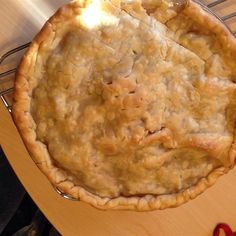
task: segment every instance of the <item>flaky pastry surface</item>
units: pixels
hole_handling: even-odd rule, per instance
[[[236,45],[235,40],[223,24],[191,1],[180,9],[168,1],[131,1],[106,0],[102,1],[74,1],[62,7],[46,24],[33,41],[18,70],[16,80],[13,113],[16,124],[32,157],[41,170],[46,174],[52,183],[64,192],[102,209],[129,209],[145,211],[177,206],[195,197],[216,181],[217,177],[225,173],[234,165],[235,153],[234,135],[235,129],[235,113]],[[93,7],[99,7],[101,14],[93,16]]]

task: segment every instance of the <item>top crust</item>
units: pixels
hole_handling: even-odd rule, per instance
[[[23,58],[16,75],[13,111],[13,117],[26,146],[34,161],[56,187],[68,194],[101,209],[122,209],[142,211],[146,211],[178,206],[187,201],[194,198],[214,183],[219,176],[225,173],[234,166],[236,151],[234,131],[235,119],[235,93],[234,80],[236,76],[235,62],[236,50],[236,40],[225,26],[217,19],[201,8],[197,3],[190,1],[179,11],[174,8],[169,9],[169,3],[161,0],[157,8],[153,1],[105,1],[104,8],[115,16],[130,19],[130,28],[139,21],[143,22],[145,30],[145,24],[151,24],[154,29],[159,30],[155,33],[166,38],[168,46],[172,51],[168,51],[170,60],[178,60],[184,63],[188,63],[184,58],[188,56],[190,62],[198,64],[194,70],[189,69],[192,78],[196,78],[197,83],[191,82],[200,90],[212,97],[211,103],[214,108],[223,99],[225,103],[219,109],[225,108],[227,103],[227,119],[220,113],[211,121],[216,125],[210,128],[210,136],[208,122],[207,135],[203,123],[195,124],[193,119],[187,121],[193,131],[183,133],[189,128],[182,127],[181,132],[177,128],[183,125],[179,116],[175,113],[169,117],[165,116],[165,123],[166,127],[162,127],[163,121],[159,120],[161,113],[156,114],[153,125],[152,118],[146,117],[149,121],[144,122],[145,129],[149,131],[148,137],[143,138],[142,134],[138,133],[138,123],[135,124],[135,135],[132,131],[126,145],[131,147],[139,145],[141,141],[150,148],[151,143],[162,142],[164,154],[159,150],[159,155],[167,163],[166,170],[172,171],[173,165],[179,165],[178,161],[172,161],[173,155],[180,156],[188,162],[198,160],[199,155],[206,164],[203,171],[196,174],[198,178],[197,182],[192,180],[191,185],[175,185],[175,191],[170,187],[156,189],[145,192],[139,192],[141,187],[126,189],[118,188],[110,189],[110,185],[116,185],[112,180],[107,182],[109,191],[96,189],[92,184],[88,183],[89,187],[77,178],[74,171],[68,170],[69,162],[65,161],[63,166],[56,157],[59,148],[50,147],[48,136],[45,139],[45,132],[49,134],[49,130],[42,132],[43,128],[39,128],[39,116],[37,112],[39,108],[35,96],[40,98],[41,90],[37,96],[36,88],[40,87],[39,82],[44,72],[36,68],[44,68],[49,73],[53,72],[53,63],[56,59],[44,61],[56,49],[63,39],[62,47],[67,47],[67,39],[74,46],[73,35],[68,34],[68,29],[75,29],[79,25],[82,29],[80,33],[87,39],[86,31],[76,18],[82,15],[92,1],[80,1],[72,2],[60,8],[48,21],[33,41]],[[148,93],[143,89],[136,89],[134,99],[122,100],[123,110],[132,106],[145,107],[146,103],[139,97],[148,99]],[[107,134],[108,140],[99,139],[98,147],[99,151],[110,157],[117,155],[113,149],[112,137]],[[120,87],[127,86],[128,92],[133,92],[132,84],[123,84],[119,82],[107,81],[106,89],[118,92]],[[218,39],[219,43],[212,43],[208,55],[204,42],[202,51],[201,38],[212,41],[212,37]],[[228,69],[217,70],[219,79],[212,68],[217,65],[218,61],[223,62]],[[152,17],[147,16],[141,3],[145,6],[152,6],[148,9]],[[198,98],[193,89],[193,103],[187,103],[194,106]],[[203,77],[198,77],[201,73],[208,78],[212,78],[210,82],[205,83]],[[178,48],[179,52],[177,59],[174,50],[177,44],[182,45]],[[152,160],[148,156],[148,168],[152,168]],[[134,115],[135,110],[129,110],[127,116]],[[163,88],[154,92],[163,95]],[[185,47],[190,48],[194,53],[185,51]],[[116,103],[108,103],[108,107],[116,106]],[[185,83],[182,88],[186,85],[186,91],[192,91]],[[195,37],[200,33],[200,43]],[[91,31],[98,37],[96,29]],[[200,53],[196,57],[194,48]],[[210,63],[208,67],[203,67],[204,63]],[[175,97],[176,107],[180,104]],[[221,60],[215,56],[219,52]],[[108,91],[108,101],[112,101]],[[163,16],[160,11],[169,13]],[[128,58],[124,65],[130,64]],[[186,114],[193,114],[188,109]],[[214,97],[217,90],[218,98]],[[182,69],[176,67],[182,74]],[[120,124],[116,122],[117,130]],[[171,187],[176,182],[172,180]],[[183,59],[179,58],[183,52]],[[82,69],[76,73],[83,73]],[[152,19],[158,20],[156,24]],[[190,155],[191,159],[183,153]],[[94,116],[98,117],[99,111]],[[129,150],[125,149],[124,155]],[[180,20],[183,24],[177,24]],[[140,75],[140,69],[136,70]],[[47,111],[51,109],[49,104]],[[114,117],[113,113],[108,117]],[[159,96],[158,100],[164,99]],[[172,91],[176,92],[177,87]],[[181,112],[186,108],[182,107]],[[110,43],[108,38],[106,43]],[[118,9],[122,9],[123,13]]]

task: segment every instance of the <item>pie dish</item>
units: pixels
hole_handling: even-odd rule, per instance
[[[236,84],[236,40],[225,26],[217,19],[201,8],[199,4],[189,1],[181,5],[165,0],[94,0],[88,1],[76,0],[62,7],[51,17],[33,41],[23,58],[16,75],[13,111],[14,120],[28,150],[36,164],[49,179],[51,183],[65,193],[101,209],[124,209],[145,211],[178,206],[194,198],[215,182],[217,178],[225,173],[234,166],[236,153],[235,138]]]

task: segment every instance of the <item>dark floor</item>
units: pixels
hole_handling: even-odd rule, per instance
[[[38,236],[55,236],[60,235],[52,226],[45,217],[40,211],[26,192],[14,173],[9,164],[1,148],[0,149],[0,235],[5,236],[27,236],[31,235]]]

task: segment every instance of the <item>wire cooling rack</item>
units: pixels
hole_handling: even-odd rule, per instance
[[[0,97],[5,106],[11,114],[12,108],[12,99],[14,88],[14,82],[15,74],[17,70],[17,68],[12,68],[12,69],[1,72],[3,62],[9,58],[13,57],[20,52],[24,50],[30,46],[30,42],[24,44],[9,51],[0,57],[0,92]],[[222,4],[228,3],[226,2],[230,0],[214,0],[207,4],[208,3],[203,3],[202,4],[203,0],[194,0],[197,2],[207,11],[214,15],[221,21],[231,30],[232,34],[236,36],[236,30],[232,29],[227,23],[231,19],[235,18],[235,23],[236,21],[236,12],[233,12],[222,16],[218,16],[216,8]],[[61,191],[57,188],[55,188],[56,192],[62,196],[63,197],[70,200],[78,200],[66,194]],[[5,86],[1,86],[3,84]]]

